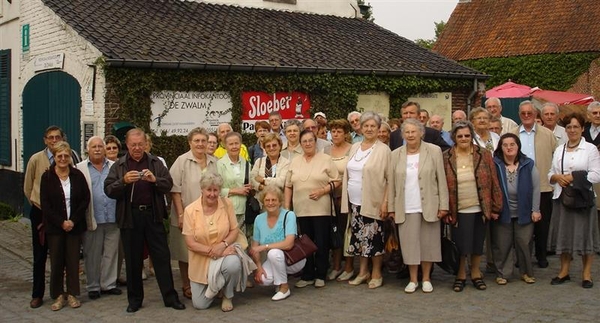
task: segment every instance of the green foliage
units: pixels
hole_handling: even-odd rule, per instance
[[[0,220],[11,220],[16,218],[17,216],[16,211],[9,205],[5,203],[1,202],[0,203]]]
[[[371,4],[370,3],[366,4],[364,0],[358,0],[357,3],[359,5],[361,13],[364,19],[370,22],[374,22],[375,18],[373,17],[373,13]]]
[[[517,83],[549,90],[565,91],[571,87],[582,73],[589,69],[591,62],[600,56],[598,53],[565,53],[561,54],[546,54],[522,56],[493,58],[485,58],[460,62],[465,65],[492,76],[486,83],[486,87],[489,88],[502,84],[510,80]]]
[[[113,68],[104,66],[107,82],[118,97],[120,106],[117,117],[122,121],[128,121],[150,132],[151,107],[151,93],[155,91],[171,90],[182,91],[226,91],[231,94],[233,110],[231,124],[235,131],[240,131],[242,110],[241,94],[246,91],[263,91],[268,93],[294,91],[307,93],[311,101],[311,115],[318,111],[327,112],[328,120],[346,118],[347,113],[355,109],[359,93],[370,91],[384,92],[390,94],[390,118],[396,118],[400,116],[399,106],[412,94],[471,89],[472,80],[460,79],[434,79],[411,76],[380,76],[370,75],[364,76],[333,74],[285,74],[265,73],[211,72],[192,70],[164,70]],[[190,149],[184,136],[153,137],[153,152],[165,158],[170,166],[179,155]],[[256,137],[252,134],[243,134],[245,143],[248,147],[256,142]]]
[[[417,39],[416,38],[415,43],[420,46],[431,50],[436,43],[443,30],[446,25],[445,21],[441,20],[440,22],[434,22],[435,28],[435,37],[432,39]]]

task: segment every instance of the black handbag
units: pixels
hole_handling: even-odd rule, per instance
[[[331,201],[330,220],[330,249],[334,250],[339,249],[343,247],[343,233],[340,229],[337,222],[337,216],[339,216],[338,208],[336,204],[336,200],[334,196],[334,191],[335,187],[334,183],[330,182],[330,191],[329,193]]]
[[[293,247],[288,250],[283,250],[284,254],[286,265],[290,266],[310,256],[316,252],[318,248],[310,238],[307,234],[302,234],[296,236]],[[283,223],[284,237],[285,235],[285,227],[287,216],[290,211],[287,211],[285,214]]]
[[[590,207],[594,205],[594,196],[592,191],[588,190],[584,190],[576,189],[574,186],[570,185],[569,186],[563,187],[559,198],[562,204],[565,208],[576,209],[584,209]],[[561,173],[564,174],[564,157],[566,149],[566,143],[562,153],[561,166]]]
[[[459,264],[460,260],[460,253],[456,244],[451,237],[451,229],[450,224],[442,223],[441,245],[442,257],[442,261],[437,263],[440,268],[450,274],[455,275],[458,273]]]
[[[261,211],[261,207],[259,202],[254,196],[256,192],[253,188],[246,198],[246,204],[244,222],[246,224],[253,224],[257,216]],[[249,184],[249,170],[250,164],[246,161],[245,177],[244,184]]]

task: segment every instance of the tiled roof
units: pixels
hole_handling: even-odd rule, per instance
[[[90,42],[105,55],[108,63],[115,66],[132,66],[166,68],[200,68],[224,70],[235,70],[321,72],[333,72],[367,74],[416,75],[456,78],[465,77],[485,77],[482,73],[466,67],[435,53],[423,49],[408,40],[365,20],[333,16],[173,0],[43,0],[41,1],[84,38]]]
[[[443,32],[434,48],[439,53],[458,61],[488,57],[502,57],[548,53],[597,52],[600,48],[600,0],[472,0],[457,5],[446,25]]]

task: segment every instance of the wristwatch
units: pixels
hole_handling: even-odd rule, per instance
[[[223,241],[227,248],[229,245],[226,240],[223,240]]]

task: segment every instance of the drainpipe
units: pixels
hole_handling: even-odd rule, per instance
[[[478,86],[478,80],[476,77],[474,80],[474,85],[473,90],[469,95],[467,99],[467,115],[470,113],[471,109],[471,102],[473,98],[477,92]]]

